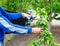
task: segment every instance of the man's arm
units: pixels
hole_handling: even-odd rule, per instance
[[[31,33],[32,31],[33,33],[38,34],[41,33],[44,30],[40,28],[28,28],[28,27],[24,27],[24,26],[16,25],[16,24],[15,25],[11,23],[9,20],[15,20],[19,18],[22,17],[22,16],[20,16],[20,13],[19,16],[16,13],[9,13],[9,14],[7,14],[7,16],[3,15],[0,13],[0,28],[2,28],[3,30],[7,32],[11,32],[11,33],[18,33],[19,35],[20,33]],[[26,14],[25,13],[23,13],[23,16],[26,16]],[[0,8],[0,12],[1,12],[1,8]],[[12,14],[14,15],[12,16]],[[3,8],[2,11],[3,11]],[[2,12],[5,13],[5,12]],[[28,19],[30,19],[28,18]],[[6,13],[7,13],[7,12]],[[16,15],[15,15],[16,14]],[[20,17],[19,16],[20,16]],[[16,18],[15,17],[16,17]],[[8,19],[7,19],[8,18]]]
[[[6,17],[10,20],[15,20],[23,17],[21,12],[17,13],[12,13],[5,11],[0,5],[0,12]]]
[[[14,24],[11,23],[7,18],[0,14],[0,28],[5,31],[8,32],[21,34],[22,33],[31,33],[32,32],[32,28],[30,28],[18,25]]]

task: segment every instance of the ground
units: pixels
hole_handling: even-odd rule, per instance
[[[55,37],[55,41],[58,43],[60,43],[60,26],[55,26],[53,27],[52,25],[51,30],[52,32]]]
[[[8,45],[13,46],[27,46],[27,45],[31,40],[36,39],[37,35],[33,34],[22,34],[18,35],[8,34],[10,35],[6,35],[5,38],[5,46],[10,46]],[[60,26],[52,26],[51,29],[51,31],[55,37],[55,40],[53,41],[57,41],[55,42],[60,43]],[[7,40],[7,36],[11,37],[9,36],[13,37],[13,40],[11,42],[7,42],[6,38]]]

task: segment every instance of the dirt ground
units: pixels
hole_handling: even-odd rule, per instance
[[[58,43],[60,43],[60,26],[52,26],[51,28],[51,32],[52,32],[55,38],[55,41]]]
[[[28,43],[34,39],[38,38],[37,37],[37,35],[33,34],[26,34],[22,35],[24,34],[17,35],[9,34],[11,35],[6,35],[5,38],[5,46],[27,46]],[[52,26],[51,29],[51,31],[55,37],[55,41],[58,43],[60,43],[60,26],[55,27],[57,26]],[[11,37],[10,36],[13,38],[11,42],[7,42],[7,37]]]

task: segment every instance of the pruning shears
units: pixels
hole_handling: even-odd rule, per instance
[[[28,24],[29,26],[32,21],[33,23],[33,21],[36,17],[36,11],[34,10],[28,10],[28,11],[29,16],[27,17],[31,18],[25,23],[26,27]]]
[[[32,23],[33,21],[36,17],[37,16],[27,16],[30,18],[25,24],[26,26],[30,25],[31,21]]]

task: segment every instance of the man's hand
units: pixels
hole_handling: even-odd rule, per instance
[[[41,28],[32,28],[32,32],[36,34],[38,34],[42,32],[44,30]]]
[[[31,18],[28,17],[29,15],[25,13],[22,13],[22,16],[27,18],[29,20]]]

